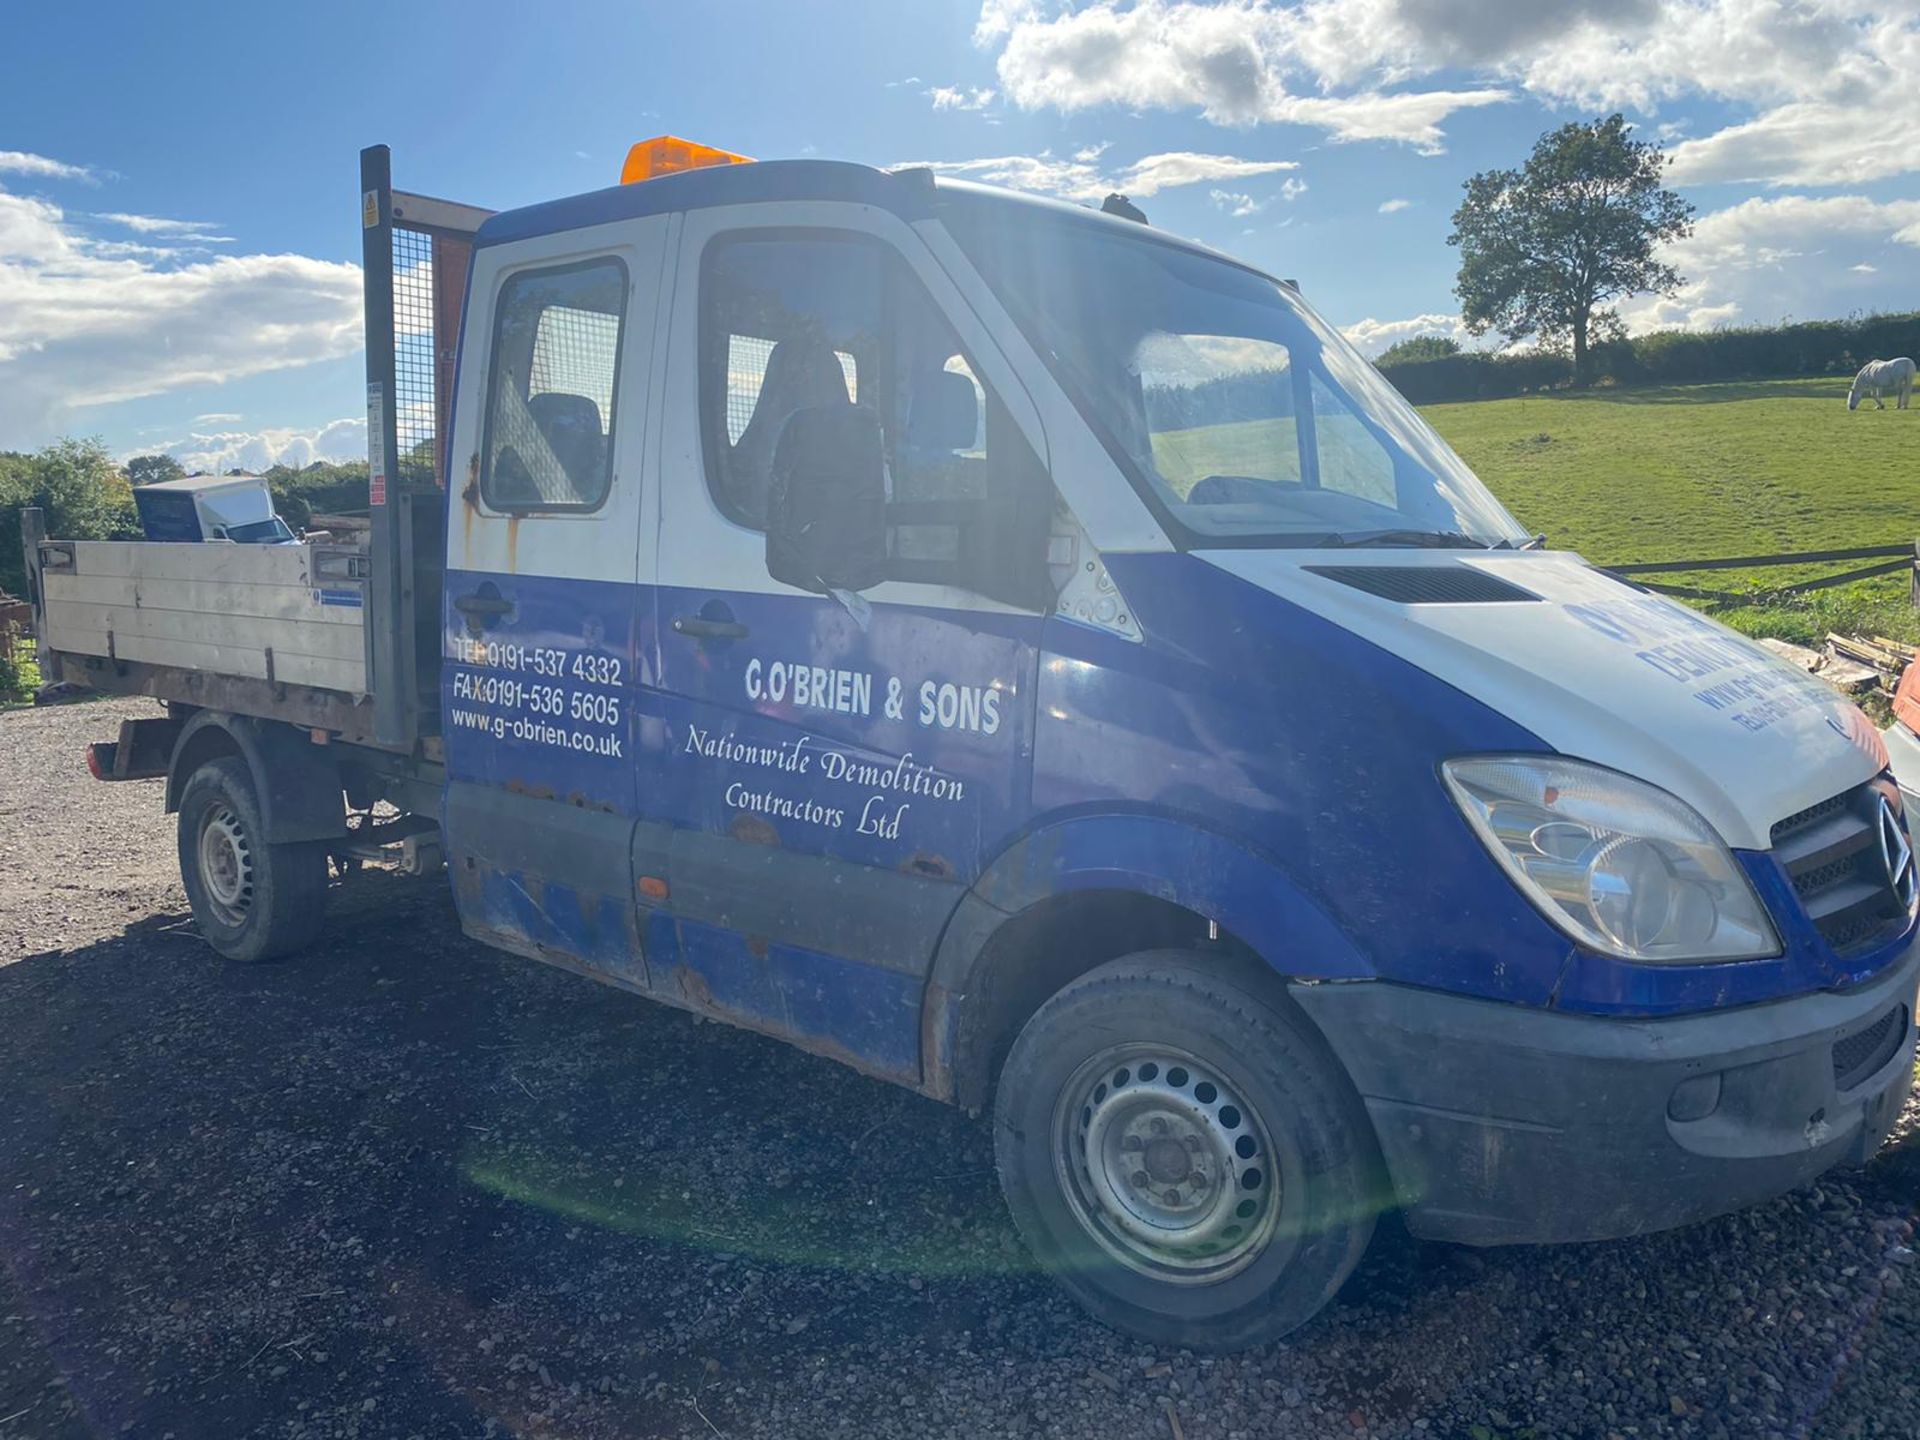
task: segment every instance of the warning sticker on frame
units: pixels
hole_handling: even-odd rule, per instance
[[[377,382],[367,385],[367,413],[369,456],[369,506],[380,506],[386,503],[387,468],[385,447],[384,400],[383,386]]]

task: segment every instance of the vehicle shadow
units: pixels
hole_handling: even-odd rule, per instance
[[[488,1425],[581,1435],[748,1433],[747,1418],[826,1387],[857,1414],[899,1367],[938,1364],[942,1382],[998,1393],[1014,1360],[1080,1385],[1136,1387],[1156,1373],[1154,1351],[1091,1322],[1034,1272],[1000,1204],[985,1123],[787,1047],[479,946],[460,937],[444,884],[374,873],[346,886],[314,951],[290,963],[249,968],[217,962],[180,913],[151,917],[101,941],[0,966],[0,1261],[0,1301],[17,1328],[0,1331],[0,1417],[34,1406],[31,1434],[244,1434],[301,1420],[376,1433],[476,1434]],[[1567,1325],[1603,1325],[1621,1277],[1652,1266],[1677,1284],[1731,1233],[1710,1228],[1611,1246],[1476,1254],[1412,1241],[1393,1220],[1328,1315],[1281,1346],[1220,1364],[1256,1392],[1276,1376],[1370,1416],[1432,1414],[1546,1342],[1525,1297],[1597,1271],[1613,1279],[1568,1292]],[[1920,1150],[1912,1136],[1876,1170],[1912,1191]]]

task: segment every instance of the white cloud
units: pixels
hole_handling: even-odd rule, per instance
[[[975,44],[984,47],[1010,32],[1016,24],[1023,23],[1039,12],[1040,7],[1036,0],[983,0],[973,36]]]
[[[195,432],[184,439],[157,446],[158,452],[174,456],[189,472],[220,474],[237,468],[254,474],[281,463],[299,469],[317,460],[340,462],[364,460],[367,453],[365,417],[351,417],[334,421],[316,430],[266,429],[256,432],[234,431]],[[208,416],[200,419],[212,421],[235,417]],[[152,453],[151,447],[138,453]]]
[[[1094,159],[1080,159],[1090,151],[1082,149],[1073,159],[1060,159],[1047,151],[1035,156],[984,157],[965,161],[916,162],[896,168],[927,167],[938,172],[1069,199],[1097,201],[1115,190],[1135,198],[1149,197],[1167,188],[1235,180],[1297,169],[1297,161],[1259,160],[1192,152],[1166,152],[1145,157],[1117,171],[1103,172],[1096,162],[1103,146],[1091,151]]]
[[[1342,328],[1342,333],[1366,356],[1375,357],[1401,340],[1430,335],[1451,339],[1464,346],[1476,343],[1458,314],[1428,313],[1401,320],[1381,321],[1370,317]]]
[[[225,425],[239,422],[243,417],[240,413],[230,412],[213,412],[194,417],[194,425],[203,426]]]
[[[1216,188],[1208,193],[1215,205],[1227,211],[1231,216],[1238,218],[1250,216],[1265,208],[1267,201],[1259,201],[1249,194],[1238,192],[1232,192]]]
[[[1314,126],[1340,140],[1391,139],[1437,152],[1444,142],[1439,123],[1457,110],[1501,102],[1508,94],[1496,89],[1385,93],[1370,87],[1347,94],[1296,94],[1288,81],[1304,71],[1295,41],[1298,13],[1256,0],[1139,0],[1125,5],[1108,0],[1055,13],[988,0],[975,36],[989,44],[1005,39],[996,65],[1002,89],[1011,102],[1024,108],[1050,107],[1068,111],[1112,103],[1132,109],[1197,108],[1208,119],[1224,125],[1288,122]]]
[[[135,253],[122,243],[91,240],[56,204],[0,191],[0,433],[10,445],[34,445],[80,423],[75,414],[89,407],[351,355],[360,347],[360,277],[357,267],[294,255],[237,255],[198,259],[183,251]]]
[[[1117,177],[1118,188],[1131,195],[1149,196],[1163,189],[1221,180],[1241,179],[1297,169],[1297,162],[1282,160],[1255,160],[1193,152],[1170,152],[1145,157],[1121,171]]]
[[[117,212],[96,213],[93,218],[124,227],[140,234],[161,238],[191,239],[205,243],[229,243],[234,237],[208,233],[220,228],[216,222],[190,221]]]
[[[96,183],[99,175],[92,167],[64,162],[28,152],[0,150],[0,173],[22,175],[39,178],[80,181],[86,183]]]
[[[1016,106],[1071,111],[1108,104],[1134,109],[1192,108],[1218,124],[1296,123],[1321,129],[1337,140],[1390,140],[1437,152],[1451,114],[1526,93],[1554,107],[1629,109],[1656,122],[1662,139],[1675,141],[1673,177],[1683,183],[1735,181],[1814,185],[1863,183],[1920,167],[1920,14],[1889,0],[1302,0],[985,0],[975,42],[996,49],[1000,89]],[[1697,96],[1725,102],[1736,114],[1722,129],[1692,138],[1656,114],[1662,103]],[[1447,88],[1420,88],[1443,75]]]
[[[969,89],[964,85],[935,85],[927,94],[936,110],[983,110],[993,103],[997,90],[977,88]]]
[[[1670,178],[1677,183],[1744,181],[1808,185],[1860,184],[1899,174],[1920,166],[1912,136],[1920,130],[1920,76],[1919,72],[1906,80],[1909,87],[1885,97],[1885,104],[1865,106],[1853,103],[1816,101],[1779,106],[1755,119],[1679,145],[1674,150]]]
[[[1377,212],[1383,215],[1398,212],[1410,208],[1413,203],[1411,200],[1403,198],[1391,198],[1381,203]]]
[[[1700,217],[1691,236],[1668,245],[1661,256],[1679,269],[1688,282],[1674,298],[1643,297],[1622,307],[1623,320],[1635,331],[1666,327],[1700,329],[1733,322],[1762,324],[1843,314],[1856,310],[1903,310],[1920,308],[1920,271],[1912,251],[1920,245],[1920,200],[1877,201],[1858,195],[1814,196],[1794,195],[1756,197]]]
[[[214,253],[204,245],[155,244],[133,241],[111,241],[77,236],[89,256],[96,258],[137,258],[174,261]]]
[[[1283,199],[1290,203],[1298,199],[1300,195],[1306,193],[1309,187],[1306,182],[1295,177],[1289,177],[1281,184],[1280,191]]]

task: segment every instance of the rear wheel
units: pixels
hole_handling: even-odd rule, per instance
[[[268,843],[246,762],[225,756],[202,765],[188,781],[182,793],[178,819],[178,849],[182,879],[198,928],[210,945],[226,959],[255,963],[285,956],[304,946],[316,933],[324,908],[328,874],[326,844],[311,842]]]
[[[1002,1183],[1017,1224],[1039,1260],[1097,1318],[1153,1342],[1226,1350],[1272,1340],[1303,1324],[1329,1300],[1361,1257],[1374,1228],[1380,1172],[1369,1121],[1347,1078],[1316,1033],[1280,997],[1268,998],[1184,952],[1150,952],[1101,966],[1051,998],[1022,1030],[1004,1067],[996,1102],[996,1148]]]

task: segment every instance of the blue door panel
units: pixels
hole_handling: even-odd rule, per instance
[[[638,808],[636,736],[644,732],[642,671],[650,656],[638,637],[651,623],[643,588],[612,582],[455,570],[446,577],[442,697],[448,778],[447,826],[456,900],[466,927],[512,946],[565,956],[638,986],[646,982],[629,854]],[[481,596],[504,607],[473,622],[457,606],[462,596]]]
[[[689,1000],[898,1079],[919,1075],[920,999],[943,926],[981,867],[1026,820],[1038,617],[875,603],[863,623],[831,597],[663,588],[658,592],[659,728],[643,737],[642,789],[650,816],[676,828],[668,874],[678,947],[670,982]],[[737,638],[695,637],[673,627],[688,618],[745,627]],[[666,969],[655,953],[655,985],[667,985]]]
[[[866,631],[838,603],[823,597],[662,589],[659,593],[662,731],[645,742],[661,747],[647,809],[684,826],[868,864],[970,880],[1006,834],[1024,820],[1037,617],[874,604]],[[749,633],[741,639],[701,641],[672,631],[673,618],[701,616],[719,605]],[[808,670],[800,704],[795,700],[797,667]],[[813,689],[824,678],[827,704],[813,703]]]
[[[629,816],[637,812],[633,734],[643,652],[635,637],[646,619],[635,606],[643,588],[611,582],[451,570],[446,578],[442,695],[449,781],[495,787]],[[472,623],[455,605],[466,594],[506,603],[506,612]]]

